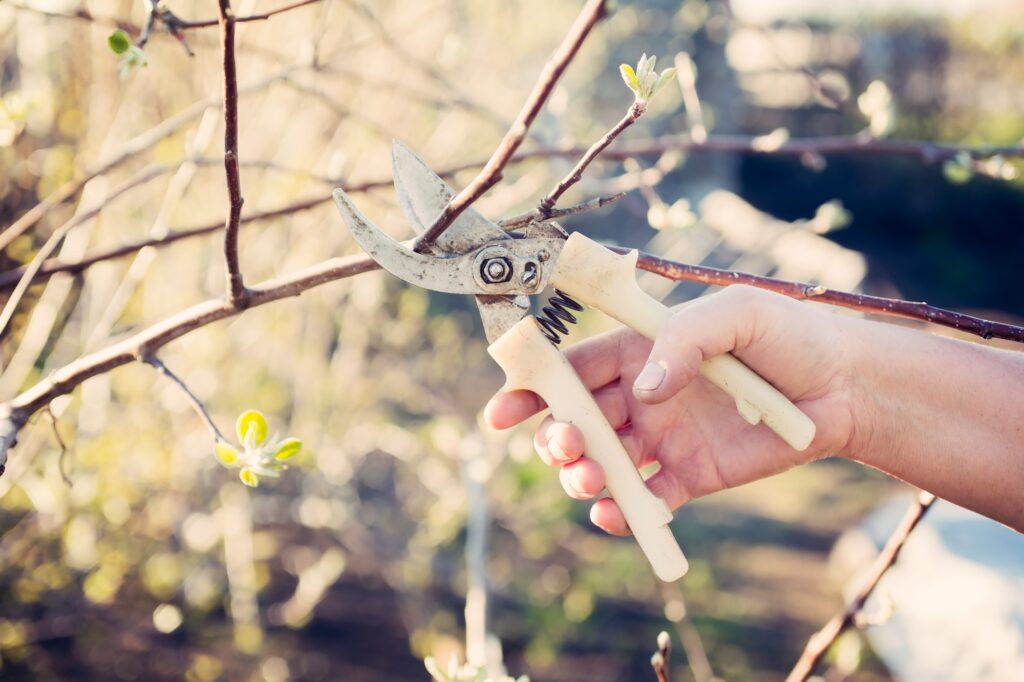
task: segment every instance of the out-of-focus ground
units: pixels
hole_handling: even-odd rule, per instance
[[[140,363],[95,378],[51,407],[68,450],[63,459],[45,412],[26,427],[0,482],[0,656],[3,679],[195,679],[425,680],[422,657],[463,656],[467,509],[487,509],[490,628],[502,642],[508,671],[538,680],[653,680],[649,661],[659,629],[674,634],[674,679],[690,679],[672,622],[685,616],[697,627],[716,675],[727,680],[781,680],[811,634],[840,606],[841,576],[829,568],[829,554],[839,534],[904,486],[849,462],[824,461],[689,504],[672,525],[692,564],[677,592],[660,588],[632,542],[605,536],[588,524],[587,505],[565,499],[554,475],[532,455],[529,427],[506,434],[480,433],[477,414],[502,379],[490,361],[472,302],[415,290],[377,272],[327,285],[195,332],[161,350],[160,358],[187,382],[227,433],[242,410],[261,409],[276,432],[303,438],[304,451],[282,478],[250,491],[214,458],[209,434],[174,386]],[[589,144],[620,118],[631,101],[617,68],[647,52],[666,67],[678,51],[693,56],[705,124],[712,134],[758,135],[767,150],[786,138],[860,134],[964,144],[1018,144],[1024,136],[1024,10],[1015,2],[870,3],[857,12],[835,3],[673,2],[624,2],[595,30],[553,94],[525,146]],[[914,158],[855,155],[793,158],[698,152],[595,165],[562,203],[628,189],[616,207],[567,221],[572,229],[677,259],[918,299],[1009,320],[1024,314],[1017,269],[1024,244],[1022,183]],[[238,28],[241,181],[248,213],[327,196],[334,185],[390,179],[390,139],[399,137],[439,169],[488,157],[581,5],[576,0],[376,2],[330,0]],[[102,205],[96,217],[71,232],[58,252],[62,260],[224,219],[218,29],[188,31],[194,59],[168,34],[156,34],[144,49],[148,65],[122,79],[107,40],[113,19],[143,24],[143,2],[0,3],[0,224],[6,226],[41,199],[170,118],[176,123],[138,154],[87,184],[79,199],[58,207],[0,255],[5,272],[28,261],[51,232],[75,214]],[[68,362],[223,291],[221,239],[218,233],[115,259],[32,286],[0,348],[4,400]],[[259,282],[332,256],[357,252],[333,207],[323,204],[245,226],[240,240],[246,281]],[[495,219],[527,209],[572,163],[548,159],[515,165],[477,207]],[[670,87],[624,138],[638,140],[690,129],[679,88]],[[890,679],[861,636],[853,633],[831,657],[826,679]],[[410,236],[387,186],[356,195],[360,207],[398,238]],[[644,277],[644,286],[671,302],[701,294],[701,288]],[[168,5],[183,19],[213,18],[215,4],[172,0]],[[578,339],[610,325],[589,312],[573,334]],[[273,7],[262,1],[237,3],[239,16]],[[113,196],[141,172],[155,177],[130,192]],[[83,8],[95,19],[57,17]],[[469,504],[481,485],[487,504]]]

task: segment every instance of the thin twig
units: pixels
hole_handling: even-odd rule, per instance
[[[160,360],[152,353],[141,356],[142,361],[152,366],[161,374],[169,379],[181,389],[190,405],[207,426],[215,442],[226,441],[226,440],[201,401],[191,390],[184,381],[173,372]]]
[[[525,137],[531,125],[563,72],[574,57],[595,24],[604,16],[606,11],[605,0],[589,0],[558,48],[545,65],[535,86],[512,125],[484,167],[470,183],[450,200],[440,214],[416,242],[415,250],[423,251],[470,205],[501,179],[503,170],[510,161]]]
[[[542,215],[540,211],[536,209],[499,221],[499,225],[507,230],[522,228],[535,221],[554,220],[584,212],[595,210],[617,201],[626,195],[625,191],[612,195],[597,197],[566,208],[550,210],[547,215]]]
[[[224,160],[227,186],[230,204],[225,226],[224,245],[228,301],[233,305],[245,307],[246,291],[239,263],[238,237],[241,211],[244,200],[241,193],[238,159],[238,91],[234,45],[235,21],[230,5],[230,0],[218,0],[219,17],[221,28],[221,46],[224,78],[223,108],[225,127]]]
[[[553,208],[557,201],[570,187],[579,182],[585,169],[627,128],[637,121],[645,112],[647,108],[646,100],[635,99],[621,120],[587,150],[573,168],[539,203],[537,209],[540,214],[546,218],[550,217]]]
[[[145,47],[148,42],[159,15],[158,7],[160,0],[149,0],[150,3],[149,12],[147,19],[139,36],[135,43],[136,46],[141,49]]]
[[[997,338],[1024,343],[1024,327],[985,319],[933,306],[923,302],[908,301],[834,290],[821,286],[672,261],[641,252],[637,268],[675,280],[693,281],[709,285],[727,286],[735,284],[744,284],[773,291],[799,300],[813,300],[869,313],[922,321],[952,328],[988,339]],[[608,248],[624,254],[630,250],[617,247]]]
[[[68,448],[59,431],[57,418],[52,409],[52,405],[48,403],[44,408],[50,420],[53,435],[60,449],[58,460],[58,469],[64,483],[71,488],[72,482],[66,471],[65,465],[68,452]]]
[[[894,563],[909,536],[936,500],[935,496],[926,492],[920,492],[915,503],[910,507],[871,566],[865,579],[853,599],[828,621],[824,627],[810,638],[803,653],[787,677],[785,682],[803,682],[811,675],[815,666],[839,636],[853,621],[857,613],[861,610],[882,577]]]

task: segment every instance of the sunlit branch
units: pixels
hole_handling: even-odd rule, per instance
[[[561,44],[545,65],[538,80],[513,124],[479,174],[461,191],[453,197],[416,243],[416,250],[424,250],[470,205],[501,179],[503,169],[510,162],[561,75],[572,60],[595,24],[606,14],[605,0],[590,0],[583,9]]]

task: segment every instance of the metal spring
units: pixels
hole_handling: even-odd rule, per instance
[[[583,306],[559,289],[555,289],[555,295],[548,300],[548,306],[542,308],[542,314],[537,317],[537,321],[541,326],[542,332],[553,344],[558,345],[562,337],[568,334],[569,330],[565,323],[576,324],[578,319],[569,311],[579,312],[584,310]]]

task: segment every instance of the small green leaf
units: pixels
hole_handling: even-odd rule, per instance
[[[239,441],[244,445],[248,447],[254,447],[260,445],[266,438],[268,430],[267,420],[262,413],[256,410],[248,410],[239,416],[236,426],[236,430]]]
[[[974,174],[972,159],[968,153],[961,151],[955,157],[945,162],[942,169],[945,177],[950,183],[957,184],[964,184],[971,180]]]
[[[636,75],[632,67],[626,64],[620,64],[620,72],[625,83],[633,92],[637,92],[639,89],[639,83]]]
[[[118,29],[109,35],[107,40],[109,48],[116,54],[121,55],[128,51],[129,47],[131,46],[131,42],[127,34],[122,29]]]
[[[237,466],[239,459],[239,454],[232,446],[222,441],[218,441],[215,445],[215,453],[220,462],[225,466],[230,467]]]
[[[248,468],[243,468],[239,475],[240,479],[246,486],[256,488],[259,484],[259,478],[257,474]]]
[[[295,438],[288,438],[281,443],[274,455],[276,459],[281,460],[289,459],[297,454],[301,449],[302,444],[300,439]]]
[[[658,78],[652,90],[652,96],[662,89],[665,85],[675,77],[677,69],[673,67],[670,67],[662,72]]]

